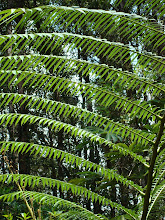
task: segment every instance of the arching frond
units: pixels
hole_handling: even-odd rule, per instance
[[[97,142],[100,144],[103,144],[108,146],[115,150],[119,151],[121,154],[126,155],[130,155],[134,159],[139,161],[148,167],[148,165],[146,161],[142,156],[137,154],[126,148],[120,146],[120,145],[112,143],[112,142],[107,140],[84,129],[79,128],[70,124],[65,123],[60,121],[50,119],[42,117],[25,114],[18,114],[12,113],[9,113],[5,114],[1,114],[0,117],[0,125],[3,123],[5,123],[6,127],[8,125],[14,125],[16,126],[20,121],[21,125],[28,123],[32,124],[37,123],[40,125],[51,127],[49,128],[54,131],[59,131],[62,129],[63,129],[65,133],[70,133],[71,135],[76,137],[77,136],[87,138],[92,141]]]
[[[10,113],[8,114],[2,114],[0,117],[0,124],[1,124],[5,122],[5,126],[14,124],[16,126],[20,121],[21,125],[22,125],[28,122],[28,123],[33,124],[38,122],[40,126],[41,125],[45,125],[49,126],[51,130],[58,131],[56,130],[60,131],[62,129],[65,131],[63,132],[69,133],[73,136],[77,136],[87,138],[89,138],[89,140],[97,142],[101,144],[104,144],[110,147],[114,150],[116,150],[120,152],[121,154],[125,155],[129,155],[134,158],[134,159],[139,161],[148,167],[148,165],[145,159],[140,155],[138,155],[130,150],[121,146],[117,144],[113,144],[113,143],[92,133],[88,131],[62,122],[42,117],[35,116],[23,114],[14,114]]]
[[[162,118],[157,112],[157,108],[155,107],[151,107],[147,102],[139,100],[140,101],[133,101],[124,96],[122,96],[116,92],[110,91],[103,88],[103,89],[90,84],[84,83],[79,82],[67,79],[63,77],[57,77],[49,75],[31,72],[25,71],[27,72],[21,72],[15,84],[18,84],[21,80],[25,79],[23,86],[28,85],[33,86],[33,88],[39,88],[43,87],[45,91],[46,90],[49,90],[53,88],[53,91],[57,90],[63,93],[70,92],[72,96],[72,94],[82,95],[85,97],[90,98],[98,102],[102,99],[101,105],[107,107],[115,103],[116,103],[116,108],[123,110],[127,113],[128,112],[130,112],[130,116],[134,117],[137,116],[143,119],[152,117],[153,121],[156,118],[160,120]],[[29,61],[30,62],[35,63],[36,59],[37,61],[37,65],[44,57],[44,64],[49,58],[44,56],[40,57],[40,60],[38,60],[38,57],[34,56],[34,60],[32,56],[31,58],[33,59],[25,59],[27,65]],[[6,74],[8,78],[11,75],[4,72],[0,79],[1,79],[5,78],[7,81],[6,76]],[[16,74],[10,81],[10,83],[16,80]],[[12,58],[13,62],[15,62],[15,57]],[[21,59],[18,59],[17,62],[21,61]],[[11,59],[9,63],[12,63]],[[17,74],[17,72],[13,73]]]
[[[15,152],[16,151],[20,153],[25,153],[29,152],[32,154],[33,152],[35,156],[40,154],[40,156],[51,158],[52,157],[53,159],[60,158],[61,160],[65,159],[66,163],[70,163],[71,165],[75,164],[77,167],[81,166],[93,171],[95,171],[100,174],[103,175],[110,180],[114,179],[118,182],[119,181],[123,184],[127,186],[129,186],[129,185],[137,190],[143,195],[143,191],[141,187],[133,182],[134,181],[129,180],[121,175],[118,174],[115,170],[111,169],[107,169],[97,164],[82,158],[58,149],[55,149],[51,147],[40,145],[31,143],[19,142],[6,142],[4,141],[0,143],[2,145],[1,149],[1,153],[3,150],[8,151],[6,150],[11,150],[11,152]],[[8,148],[11,147],[11,149]]]
[[[84,27],[88,27],[89,30],[97,31],[98,29],[102,33],[108,35],[112,33],[117,30],[117,34],[121,35],[128,38],[128,40],[133,37],[137,39],[140,37],[142,42],[150,44],[154,42],[155,47],[161,45],[165,42],[165,38],[163,30],[157,28],[153,28],[153,26],[147,18],[134,14],[128,14],[128,13],[112,11],[96,10],[82,8],[78,8],[59,6],[60,7],[54,6],[49,6],[45,7],[40,7],[32,9],[20,9],[6,10],[0,13],[4,16],[0,19],[2,25],[5,17],[5,21],[9,22],[22,13],[22,18],[17,26],[17,27],[22,27],[30,20],[34,20],[34,23],[42,21],[41,28],[43,29],[49,25],[52,25],[53,20],[54,25],[59,24],[65,28],[71,25],[76,29]]]
[[[51,188],[57,186],[57,190],[58,189],[60,188],[62,191],[66,191],[71,190],[71,192],[75,195],[83,196],[89,198],[87,199],[91,198],[92,202],[96,202],[98,201],[103,205],[109,205],[113,208],[114,207],[127,213],[135,219],[136,215],[133,211],[128,209],[117,203],[113,202],[109,199],[105,198],[105,197],[91,191],[85,188],[72,184],[54,179],[43,177],[39,177],[30,175],[18,174],[3,174],[5,175],[0,175],[0,181],[2,182],[6,182],[7,180],[7,183],[15,182],[15,181],[20,183],[22,187],[23,185],[25,188],[28,184],[29,187],[39,186],[41,183],[43,186],[43,187],[47,186]]]
[[[38,33],[34,34],[22,34],[3,36],[2,41],[3,44],[7,39],[8,41],[3,48],[4,51],[8,49],[12,45],[17,44],[13,48],[13,53],[16,51],[22,50],[27,48],[27,42],[30,46],[30,48],[35,49],[42,48],[40,49],[46,52],[49,48],[52,51],[59,47],[63,48],[65,50],[67,46],[69,51],[70,47],[73,51],[73,48],[80,49],[86,53],[90,53],[94,56],[98,56],[98,58],[101,53],[104,58],[106,55],[106,59],[113,59],[117,62],[123,61],[121,63],[126,63],[131,60],[134,64],[136,66],[142,65],[144,69],[145,68],[149,70],[155,71],[155,69],[157,73],[163,74],[165,65],[165,58],[160,56],[155,55],[146,51],[142,53],[138,50],[129,45],[125,45],[119,42],[109,42],[108,40],[104,39],[95,38],[91,36],[81,35],[69,33]],[[3,69],[5,69],[4,67],[3,65]],[[20,49],[17,48],[20,47]]]
[[[98,215],[96,215],[92,212],[86,209],[81,206],[67,200],[62,199],[51,195],[37,192],[29,191],[18,191],[20,192],[15,192],[7,194],[0,196],[0,200],[7,201],[11,201],[15,200],[22,199],[24,196],[26,199],[33,198],[34,201],[39,202],[42,204],[49,204],[47,205],[56,204],[54,203],[58,202],[58,205],[64,207],[72,209],[72,208],[81,211],[81,210],[85,212],[89,217],[89,218],[92,217],[95,219],[104,219]]]
[[[45,109],[50,115],[53,111],[54,115],[58,113],[58,116],[62,115],[64,117],[68,117],[69,116],[74,117],[78,117],[79,120],[86,120],[87,124],[90,123],[96,126],[104,129],[105,131],[118,133],[124,138],[128,137],[129,135],[132,141],[137,141],[137,143],[141,142],[146,145],[149,143],[153,144],[154,142],[155,135],[138,130],[125,125],[114,121],[102,116],[97,113],[91,112],[85,109],[80,108],[69,104],[67,104],[60,102],[42,98],[40,98],[36,96],[21,94],[13,93],[0,93],[0,97],[2,100],[0,106],[1,108],[3,105],[7,106],[10,102],[13,104],[20,103],[22,106],[25,102],[27,107],[34,108],[37,110],[40,108],[41,109]]]
[[[157,84],[153,81],[151,79],[143,78],[145,77],[140,77],[135,74],[131,72],[123,71],[121,69],[117,69],[113,67],[103,64],[98,64],[83,60],[75,59],[68,58],[63,56],[53,56],[54,59],[50,62],[54,69],[58,73],[61,71],[67,72],[74,71],[74,73],[81,73],[86,76],[89,75],[95,77],[99,76],[100,78],[104,78],[105,83],[106,81],[115,80],[114,84],[117,83],[122,86],[126,86],[127,89],[133,89],[137,88],[138,90],[137,92],[145,91],[149,92],[153,95],[157,95],[160,93],[165,93],[165,86],[161,84]],[[42,37],[44,41],[44,37],[42,36],[40,40],[35,42],[37,42],[36,46],[38,50],[42,41]],[[5,51],[10,45],[10,41],[7,41],[5,45]],[[50,69],[47,64],[44,64],[46,68]],[[25,63],[22,68],[26,68]],[[23,45],[27,44],[26,40]],[[27,38],[27,41],[29,41],[29,38]],[[52,56],[50,56],[51,60]],[[24,42],[24,39],[20,39],[23,40]],[[25,58],[20,57],[23,59]],[[12,46],[12,41],[11,44]]]

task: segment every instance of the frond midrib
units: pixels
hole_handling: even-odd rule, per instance
[[[88,65],[92,67],[99,68],[99,70],[102,69],[109,70],[110,72],[113,71],[121,75],[127,76],[128,77],[132,79],[132,80],[135,79],[141,82],[149,85],[154,88],[159,90],[164,93],[165,93],[165,88],[163,84],[162,83],[162,87],[158,85],[150,80],[144,77],[139,77],[132,72],[124,71],[120,69],[117,69],[113,67],[109,67],[108,65],[104,64],[100,64],[94,63],[84,60],[69,58],[68,58],[65,56],[46,55],[45,55],[37,55],[36,56],[43,56],[53,58],[70,62],[74,62],[75,64],[79,63],[80,64],[84,64]],[[108,77],[106,77],[105,81],[110,81]],[[103,74],[99,74],[99,75],[101,78]],[[35,56],[35,55],[34,53],[32,56]],[[0,70],[1,72],[4,70]],[[26,57],[26,55],[23,56]],[[85,75],[87,74],[86,72]],[[64,66],[63,68],[65,68]],[[10,57],[9,58],[10,60]]]
[[[87,209],[83,208],[82,206],[64,199],[58,197],[43,193],[39,192],[31,191],[17,191],[19,192],[15,192],[7,194],[1,195],[0,197],[1,201],[3,198],[4,202],[5,200],[9,201],[11,198],[11,201],[15,199],[26,197],[28,198],[29,196],[33,198],[34,200],[39,201],[44,204],[45,203],[49,204],[51,203],[55,203],[57,201],[61,201],[64,206],[65,204],[69,205],[71,209],[72,207],[76,208],[80,210],[82,210],[89,215],[93,216],[97,219],[102,220],[102,217],[99,217],[99,215],[96,215],[92,212]]]
[[[7,113],[5,114],[1,114],[0,117],[0,125],[6,121],[5,125],[11,125],[11,124],[15,125],[21,122],[21,125],[26,123],[29,122],[30,124],[34,124],[37,122],[41,125],[46,126],[46,124],[53,130],[59,130],[64,129],[64,132],[69,133],[71,133],[72,136],[79,136],[89,138],[91,142],[97,142],[102,145],[103,144],[108,145],[106,146],[112,147],[112,149],[116,150],[123,154],[123,155],[128,154],[135,159],[140,161],[141,163],[147,167],[148,167],[148,165],[146,161],[142,156],[137,154],[130,150],[120,146],[120,145],[112,143],[112,142],[105,139],[88,131],[77,127],[70,124],[65,123],[60,121],[55,120],[28,114]],[[7,118],[7,122],[6,120]]]
[[[150,139],[143,135],[146,133],[144,131],[141,135],[140,131],[142,130],[138,130],[133,128],[112,120],[99,114],[94,112],[90,112],[89,110],[77,107],[77,106],[72,105],[61,102],[48,99],[44,99],[36,96],[23,94],[15,93],[0,93],[0,97],[4,98],[6,96],[12,97],[13,101],[11,100],[13,104],[20,102],[21,102],[21,106],[22,104],[21,100],[25,98],[26,98],[26,101],[30,100],[29,101],[26,105],[27,106],[29,106],[29,102],[33,107],[38,104],[37,102],[34,106],[34,104],[32,104],[36,102],[32,102],[32,100],[39,100],[43,103],[47,103],[47,105],[43,105],[42,109],[46,108],[49,102],[50,103],[55,103],[60,105],[69,107],[70,109],[74,109],[75,118],[77,115],[77,111],[80,112],[80,111],[94,116],[95,118],[102,119],[102,120],[99,125],[96,120],[97,126],[101,128],[104,125],[107,127],[105,124],[102,123],[102,121],[106,121],[115,125],[115,126],[119,126],[120,128],[128,130],[130,132],[134,133],[134,135],[138,136],[144,140],[144,139],[152,144],[156,143],[151,139]],[[84,113],[82,117],[86,119],[86,115]],[[7,102],[8,105],[8,102],[9,101],[5,100],[5,107]],[[3,103],[4,105],[3,100],[0,106],[1,107]],[[73,117],[73,112],[71,112],[70,113]],[[152,134],[147,134],[147,133],[145,134],[149,136]],[[17,99],[17,97],[19,97],[22,99]],[[94,119],[92,117],[90,122]],[[153,136],[153,140],[154,138],[156,136]],[[14,96],[16,96],[15,98],[14,100]],[[49,107],[52,108],[53,106]],[[54,110],[55,112],[55,107]],[[81,119],[81,114],[80,117]],[[113,127],[112,130],[113,132]],[[60,112],[60,109],[59,110]],[[88,118],[87,119],[88,121]]]
[[[47,78],[47,79],[52,78],[53,80],[53,78],[57,80],[63,80],[61,81],[66,82],[75,86],[75,85],[79,85],[82,87],[80,88],[85,88],[83,90],[77,87],[75,87],[78,93],[79,92],[80,92],[84,94],[85,91],[89,93],[91,91],[88,91],[89,88],[93,90],[93,91],[97,91],[101,94],[109,95],[109,97],[112,96],[118,99],[118,100],[122,100],[122,102],[128,103],[133,106],[136,106],[136,108],[139,108],[147,112],[153,116],[154,116],[159,120],[163,119],[161,118],[163,117],[159,115],[153,111],[150,110],[149,107],[148,103],[144,103],[148,105],[147,108],[139,104],[140,100],[136,102],[137,101],[132,101],[128,99],[129,98],[116,94],[118,93],[108,91],[104,89],[102,89],[98,87],[94,87],[94,85],[89,84],[75,81],[67,79],[63,77],[58,77],[52,76],[45,74],[44,75],[39,73],[36,74],[31,72],[30,74],[34,76],[36,75]],[[65,89],[64,91],[64,87],[61,92],[63,92],[66,90],[71,90],[71,88],[65,87]],[[26,80],[23,85],[24,87],[25,83],[27,84]],[[33,84],[30,84],[34,86],[35,86],[33,80]],[[102,103],[102,105],[105,105],[105,103]],[[39,87],[41,86],[40,84]],[[111,105],[110,103],[109,105]],[[88,97],[89,99],[89,96]],[[123,106],[122,107],[123,109]]]
[[[141,56],[143,56],[150,59],[155,61],[163,65],[165,65],[165,57],[155,55],[150,52],[145,51],[145,53],[140,53],[137,49],[136,51],[132,49],[135,49],[135,47],[133,48],[132,46],[123,44],[124,43],[118,42],[111,42],[106,39],[95,38],[95,37],[88,35],[90,36],[85,35],[75,34],[66,32],[60,33],[56,32],[52,33],[44,33],[40,32],[42,33],[26,34],[21,34],[5,35],[6,36],[13,37],[11,36],[16,36],[22,38],[20,37],[25,37],[35,35],[37,36],[38,35],[50,37],[50,35],[59,36],[57,37],[66,36],[71,36],[69,37],[74,38],[76,37],[80,39],[86,39],[94,41],[99,42],[110,45],[115,46],[120,48],[124,48],[124,49],[133,53],[133,54],[137,54]],[[164,62],[162,61],[163,59],[164,61]],[[159,58],[161,59],[158,59]]]
[[[29,187],[30,186],[32,185],[34,188],[35,184],[36,186],[35,181],[40,180],[41,182],[37,181],[37,186],[40,184],[44,185],[42,186],[54,187],[58,185],[59,184],[62,190],[67,190],[65,191],[71,190],[74,195],[85,196],[83,197],[88,196],[88,200],[89,198],[89,194],[93,202],[94,201],[98,201],[104,205],[106,204],[107,205],[109,204],[112,208],[115,207],[122,210],[128,210],[128,209],[120,204],[113,202],[109,199],[96,193],[81,186],[76,185],[66,182],[55,179],[48,178],[44,177],[31,175],[19,174],[2,174],[4,175],[0,175],[0,181],[5,182],[3,181],[7,181],[7,183],[9,178],[9,183],[12,181],[19,181],[20,185],[26,187],[25,183],[26,181]],[[136,216],[134,212],[132,210],[132,214],[134,214],[134,218]],[[29,179],[33,180],[33,182],[29,181]],[[129,215],[130,213],[129,211],[129,213],[127,212]],[[81,192],[80,194],[78,193]],[[12,176],[12,180],[11,178]]]
[[[87,160],[83,158],[67,152],[51,147],[38,144],[31,143],[25,142],[17,142],[11,141],[5,142],[7,141],[1,141],[0,144],[2,144],[1,151],[1,152],[4,150],[9,150],[10,145],[12,147],[11,151],[18,151],[23,153],[24,152],[28,152],[32,149],[31,155],[33,152],[36,157],[40,152],[42,150],[41,156],[45,157],[44,153],[45,153],[46,150],[46,157],[52,157],[57,158],[61,157],[61,161],[64,157],[66,161],[67,162],[71,164],[75,163],[76,167],[82,166],[83,167],[90,170],[95,171],[99,174],[108,178],[108,180],[112,180],[115,178],[117,182],[119,181],[123,184],[127,186],[129,185],[136,189],[141,195],[144,195],[143,190],[140,186],[134,183],[133,181],[129,180],[116,172],[116,170],[104,168],[104,167],[93,162]],[[60,156],[58,156],[58,152],[60,152]],[[15,149],[14,150],[15,145],[17,148]],[[19,147],[21,146],[22,146],[20,150]],[[72,162],[72,158],[74,159]],[[47,155],[50,154],[49,156]],[[36,153],[35,151],[36,149]],[[53,155],[54,153],[54,157]]]

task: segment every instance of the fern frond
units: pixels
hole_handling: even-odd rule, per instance
[[[11,152],[25,153],[29,152],[32,154],[44,157],[52,158],[54,159],[59,158],[62,160],[65,158],[66,163],[73,165],[74,163],[76,167],[80,167],[81,166],[88,170],[88,169],[96,172],[104,176],[110,180],[114,179],[118,182],[119,181],[123,184],[127,186],[130,186],[134,188],[138,191],[139,191],[141,195],[144,195],[143,190],[140,186],[134,183],[133,181],[129,180],[121,175],[118,174],[115,170],[111,169],[107,169],[97,164],[82,158],[58,149],[55,149],[51,147],[40,145],[31,143],[19,142],[15,142],[7,141],[9,142],[2,141],[4,142],[0,142],[1,146],[1,153],[3,150],[8,151],[6,150],[11,150]]]
[[[103,35],[108,35],[117,31],[117,34],[121,35],[129,40],[129,39],[133,38],[137,39],[140,37],[142,43],[146,43],[150,45],[150,44],[154,42],[154,47],[159,47],[157,46],[162,45],[165,41],[164,31],[161,29],[153,28],[153,26],[147,18],[134,14],[128,14],[128,13],[112,11],[96,10],[81,8],[64,7],[64,6],[59,7],[53,6],[40,7],[32,9],[28,9],[6,10],[0,13],[4,16],[4,22],[1,18],[1,24],[5,22],[11,22],[12,18],[18,14],[22,13],[22,18],[17,26],[17,27],[23,27],[29,20],[33,20],[35,24],[35,22],[41,22],[41,30],[49,26],[53,20],[54,25],[62,26],[66,28],[72,25],[72,28],[88,27],[89,31],[91,29],[95,31],[99,30],[99,32],[105,34]],[[158,40],[161,39],[161,41]]]
[[[10,22],[11,22],[16,18],[21,15],[25,13],[25,9],[23,8],[20,8],[16,9],[7,9],[0,12],[0,25],[9,23]]]
[[[156,188],[161,180],[165,177],[165,164],[164,159],[162,163],[161,161],[160,163],[155,165],[155,176],[153,180],[152,187],[151,195],[155,193]]]
[[[130,135],[131,140],[136,142],[139,143],[141,142],[146,145],[149,143],[154,144],[154,140],[155,136],[154,134],[147,133],[140,130],[135,129],[115,121],[108,119],[110,118],[104,117],[102,116],[97,113],[91,112],[85,109],[80,108],[69,104],[67,104],[60,102],[42,98],[40,98],[36,96],[21,94],[15,93],[0,93],[0,99],[2,100],[0,106],[1,108],[4,104],[6,106],[10,103],[15,104],[20,103],[20,105],[22,105],[26,102],[26,106],[37,109],[38,110],[39,108],[43,110],[44,108],[49,114],[52,113],[57,114],[58,112],[58,117],[62,115],[67,117],[69,116],[77,118],[77,116],[79,120],[83,119],[87,121],[87,123],[92,123],[90,124],[104,129],[105,131],[118,133],[124,138],[125,138]]]
[[[104,82],[109,81],[115,79],[115,85],[116,81],[120,86],[125,86],[129,89],[133,89],[137,88],[138,90],[137,92],[143,91],[147,91],[151,93],[153,95],[158,95],[160,92],[165,93],[165,86],[160,84],[156,84],[150,80],[146,78],[137,76],[137,75],[131,72],[123,71],[121,69],[117,69],[113,67],[103,64],[98,64],[83,60],[75,59],[68,58],[63,56],[53,56],[54,58],[54,71],[57,71],[58,74],[61,71],[68,71],[66,72],[73,71],[78,73],[82,72],[82,75],[89,75],[102,78],[104,77]],[[17,38],[16,34],[16,38],[11,35],[7,35],[7,37],[3,37],[3,41],[1,38],[1,43],[6,45],[4,46],[6,51],[12,45],[13,47],[13,39],[15,42]],[[36,39],[36,41],[35,46],[37,50],[42,51],[41,45],[46,38],[45,35],[40,34],[39,36],[35,35],[30,35],[33,42],[34,38],[39,38],[38,40]],[[26,46],[28,42],[29,44],[30,39],[29,35],[25,35],[25,37],[21,38],[21,42],[19,41],[21,45],[19,49],[20,51],[23,46]],[[47,39],[47,43],[44,48],[47,49],[48,40]],[[15,48],[18,52],[18,49],[19,48],[15,47],[13,49]],[[23,40],[23,45],[21,44],[22,42]],[[7,43],[6,41],[5,39],[7,39]],[[52,46],[51,49],[53,51]],[[17,43],[16,46],[18,46]],[[24,67],[25,69],[25,64]]]
[[[87,199],[91,198],[92,202],[97,202],[98,200],[100,204],[105,205],[109,205],[113,208],[114,207],[119,210],[121,210],[125,212],[130,215],[130,216],[135,218],[137,216],[136,215],[133,211],[128,209],[117,203],[113,202],[109,199],[105,198],[105,197],[91,191],[86,188],[76,185],[61,181],[54,179],[43,177],[39,177],[30,175],[18,174],[3,174],[5,175],[0,175],[0,181],[3,182],[7,182],[8,184],[15,181],[20,183],[22,187],[23,185],[24,187],[28,186],[31,187],[38,186],[42,183],[43,187],[47,186],[51,188],[56,186],[58,190],[60,188],[63,192],[71,190],[71,192],[75,195],[83,196],[89,198]]]
[[[72,50],[76,48],[76,49],[80,49],[85,52],[99,57],[100,53],[104,57],[111,59],[113,58],[116,62],[122,61],[122,63],[126,63],[131,60],[132,62],[136,59],[136,64],[133,65],[136,66],[142,65],[144,69],[155,71],[160,74],[164,73],[165,62],[165,58],[160,56],[155,55],[146,51],[142,53],[137,49],[129,45],[125,45],[119,42],[109,42],[108,40],[104,39],[95,38],[91,36],[82,35],[69,33],[38,33],[34,34],[22,34],[3,36],[2,43],[4,43],[4,38],[10,38],[5,40],[9,40],[7,44],[3,48],[4,52],[5,51],[14,44],[16,45],[12,48],[13,52],[25,49],[27,48],[27,42],[31,48],[36,50],[40,47],[45,53],[49,48],[52,51],[59,47],[61,47],[64,51],[67,46],[69,51],[70,47]],[[36,41],[33,43],[34,39]],[[21,48],[18,50],[19,46]],[[46,43],[43,42],[46,41]]]
[[[24,114],[6,113],[8,114],[1,114],[0,117],[0,125],[4,123],[5,123],[5,126],[9,125],[11,126],[12,125],[16,126],[20,121],[21,125],[28,123],[31,124],[39,123],[37,124],[41,125],[46,126],[46,125],[50,127],[51,130],[55,131],[63,129],[65,133],[68,133],[72,135],[70,136],[77,136],[87,138],[92,141],[97,142],[102,145],[103,144],[104,144],[110,147],[114,150],[116,150],[120,152],[121,154],[125,155],[129,155],[135,159],[133,160],[137,160],[139,161],[143,164],[148,167],[148,165],[145,159],[140,155],[138,155],[130,150],[126,148],[122,147],[117,144],[112,143],[112,142],[100,137],[98,136],[100,135],[96,135],[84,129],[81,129],[75,126],[59,121],[46,118],[32,115]]]
[[[152,10],[154,10],[156,13],[158,18],[162,18],[162,20],[165,13],[165,2],[162,0],[153,0],[155,1],[149,0],[144,0],[146,1],[138,0],[127,0],[124,5],[124,9],[126,7],[130,7],[142,5],[142,7],[146,15],[149,15]],[[121,1],[122,0],[116,0],[115,3],[117,5],[119,5]]]
[[[140,97],[139,100],[132,100],[124,95],[129,90],[135,89],[144,94],[155,96],[164,95],[165,89],[164,85],[154,83],[147,78],[147,74],[162,77],[164,73],[165,57],[151,53],[159,50],[159,54],[163,54],[165,50],[165,38],[164,27],[160,21],[156,22],[146,18],[121,12],[98,10],[70,7],[45,6],[32,9],[11,9],[0,12],[0,25],[13,23],[13,34],[0,36],[0,44],[2,51],[2,55],[12,47],[12,56],[0,56],[0,77],[1,85],[19,87],[21,83],[29,89],[42,89],[53,92],[57,91],[61,94],[77,95],[86,99],[90,99],[97,103],[106,107],[112,106],[128,115],[129,122],[136,117],[142,122],[157,123],[160,128],[158,135],[148,134],[113,121],[100,115],[68,104],[26,95],[10,93],[0,94],[2,101],[1,105],[16,104],[20,102],[30,107],[57,114],[59,119],[62,114],[77,118],[79,114],[86,124],[90,123],[111,132],[121,133],[122,137],[130,135],[130,139],[143,145],[149,144],[153,145],[151,160],[151,166],[147,163],[145,158],[137,154],[130,148],[119,143],[115,144],[87,130],[68,123],[34,115],[9,113],[0,115],[0,125],[11,126],[30,124],[37,124],[48,128],[53,131],[61,131],[75,137],[79,137],[111,148],[120,154],[130,156],[149,169],[146,194],[142,187],[125,177],[119,174],[113,169],[107,169],[99,165],[63,151],[46,146],[31,143],[4,141],[0,142],[2,150],[21,153],[29,153],[47,158],[59,159],[77,167],[81,167],[86,170],[90,170],[104,176],[109,180],[114,180],[126,186],[130,189],[134,189],[144,197],[142,218],[148,217],[154,205],[165,189],[165,182],[164,178],[165,170],[164,156],[162,152],[164,137],[163,133],[165,116],[161,117],[163,109],[159,110],[151,104]],[[134,219],[139,218],[136,214],[128,209],[82,187],[56,180],[28,175],[7,175],[0,176],[1,181],[7,182],[19,181],[32,186],[41,183],[45,186],[56,186],[65,191],[70,190],[76,195],[82,195],[105,205],[110,205],[129,214]],[[98,216],[76,204],[44,193],[23,191],[0,196],[0,199],[8,200],[16,198],[32,196],[35,200],[47,203],[58,203],[84,212],[95,219],[103,219]],[[43,55],[57,52],[58,48],[64,53],[72,55],[77,50],[97,59],[97,63],[106,57],[108,63],[112,61],[124,69],[131,68],[135,73],[138,68],[146,78],[142,78],[129,72],[105,65],[76,59],[70,59],[66,57],[50,55]],[[106,89],[93,83],[88,84],[77,81],[72,81],[73,77],[65,78],[75,71],[77,75],[98,77],[106,82],[110,81],[121,86],[123,92],[117,93],[114,87]],[[135,0],[136,4],[144,6],[143,11],[150,7],[160,19],[165,15],[162,15],[164,3],[156,5],[158,1],[149,1]],[[108,36],[109,40],[113,36],[119,36],[127,43],[113,42],[106,39],[101,39],[102,36]],[[74,33],[55,33],[60,30],[68,31],[71,26]],[[38,22],[40,23],[40,29],[43,33],[34,33]],[[131,46],[131,42],[140,43],[138,48]],[[25,34],[16,34],[21,28],[25,30]],[[161,166],[155,166],[155,161],[161,161]],[[143,48],[148,48],[150,44],[151,52],[143,50]],[[85,28],[80,36],[79,28]],[[85,36],[88,30],[92,36]],[[148,212],[149,198],[152,198]],[[54,33],[44,33],[50,29]],[[63,73],[67,73],[65,77],[60,77]],[[141,206],[137,213],[142,212]],[[130,6],[129,2],[126,6]]]
[[[103,218],[96,214],[86,209],[81,206],[67,200],[63,199],[47,194],[37,192],[29,191],[18,191],[20,192],[15,192],[3,195],[0,196],[0,200],[6,201],[10,202],[16,200],[21,199],[24,197],[27,199],[32,198],[34,201],[39,202],[42,204],[48,204],[46,205],[54,204],[58,202],[58,205],[63,207],[73,209],[77,209],[77,210],[85,212],[89,217],[94,217],[94,219],[99,219],[103,220]]]
[[[147,216],[147,219],[149,215],[156,202],[164,191],[165,191],[165,180],[163,180],[154,190],[154,192],[151,197],[151,204],[150,204]]]
[[[101,105],[107,107],[115,103],[116,103],[116,108],[123,110],[127,113],[128,112],[130,112],[130,116],[134,117],[138,115],[138,117],[143,119],[152,117],[153,121],[155,118],[159,119],[159,120],[163,118],[157,113],[157,107],[151,107],[147,102],[139,100],[140,101],[134,101],[130,100],[126,97],[116,93],[116,92],[111,91],[100,88],[90,84],[78,82],[61,77],[57,77],[44,74],[37,73],[31,72],[25,71],[27,72],[21,72],[16,82],[14,82],[15,85],[19,83],[21,80],[26,79],[24,82],[23,86],[29,86],[29,82],[30,82],[30,86],[33,86],[33,88],[39,88],[43,87],[44,90],[49,90],[53,88],[54,92],[57,88],[61,93],[71,92],[71,94],[83,95],[85,97],[90,98],[98,102],[102,99]],[[28,62],[36,63],[34,62],[39,59],[37,56],[32,57],[30,55],[30,60],[27,58],[25,63],[28,64]],[[7,80],[5,76],[9,77],[10,75],[5,72],[1,75],[0,80],[4,79],[5,82]],[[43,58],[45,60],[44,63],[49,59],[49,56],[40,56],[40,62]],[[11,83],[16,79],[17,72],[16,71],[12,72],[15,73],[14,77],[10,80],[10,84]],[[18,59],[17,62],[21,61],[21,59]],[[15,57],[12,58],[15,60]],[[38,60],[37,63],[39,62]]]

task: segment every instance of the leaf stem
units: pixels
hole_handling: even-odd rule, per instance
[[[152,159],[151,157],[150,165],[148,173],[147,183],[147,187],[144,199],[143,210],[142,216],[141,220],[146,220],[147,218],[147,214],[149,206],[149,202],[151,190],[153,178],[154,167],[155,163],[158,153],[158,148],[161,138],[163,134],[164,128],[165,118],[165,114],[162,118],[158,134],[154,145],[153,148]]]

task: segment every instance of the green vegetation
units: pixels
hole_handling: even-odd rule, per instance
[[[0,39],[0,83],[1,87],[0,96],[0,131],[1,165],[0,182],[4,184],[0,191],[0,218],[5,219],[129,219],[153,220],[165,217],[165,203],[164,199],[165,189],[165,113],[164,109],[165,101],[164,71],[165,65],[165,37],[163,20],[165,9],[164,1],[136,1],[114,1],[109,5],[109,1],[52,1],[53,5],[41,6],[44,2],[28,1],[27,5],[22,1],[21,5],[9,1],[8,7],[1,5],[3,9],[0,13],[0,24],[2,28]]]

